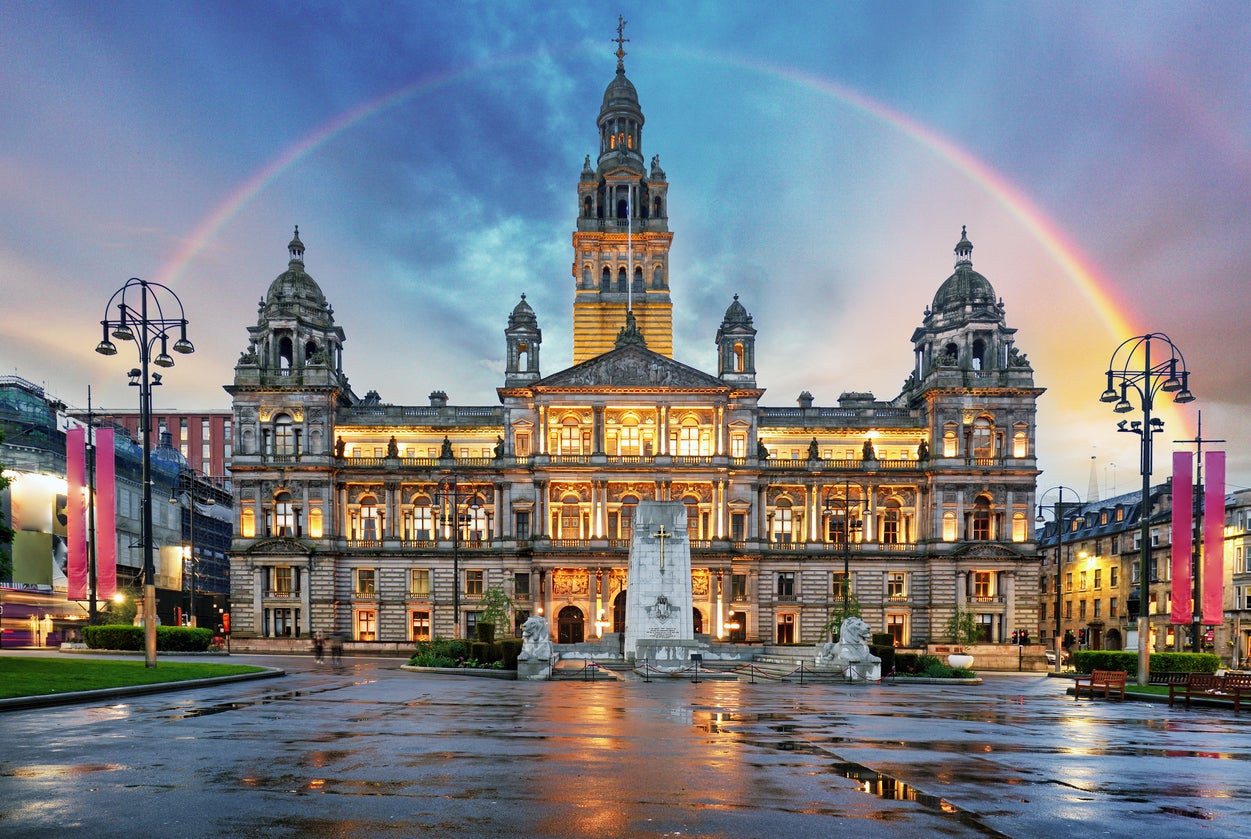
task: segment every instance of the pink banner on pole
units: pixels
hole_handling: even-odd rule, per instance
[[[1220,625],[1223,620],[1225,493],[1225,465],[1226,453],[1222,451],[1205,452],[1205,481],[1204,536],[1202,611],[1204,625]]]
[[[88,565],[85,491],[86,487],[86,457],[85,430],[81,427],[73,427],[66,430],[66,499],[67,577],[68,581],[67,596],[68,600],[85,600],[88,596]]]
[[[110,600],[116,592],[116,551],[117,547],[116,524],[114,430],[110,429],[98,429],[95,433],[96,440],[95,457],[96,534],[95,543],[98,600]]]
[[[1172,597],[1171,624],[1190,624],[1195,614],[1193,600],[1192,563],[1194,519],[1193,459],[1190,452],[1177,451],[1173,452],[1172,506],[1172,534],[1171,557]]]

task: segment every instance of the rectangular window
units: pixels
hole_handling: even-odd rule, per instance
[[[429,597],[430,593],[430,570],[425,568],[417,569],[410,569],[410,578],[409,595],[415,597]]]
[[[1088,573],[1085,569],[1080,572],[1080,590],[1084,591],[1087,590]]]
[[[273,577],[273,586],[272,588],[275,593],[288,594],[295,592],[294,583],[293,567],[276,567],[272,569]]]
[[[746,439],[745,435],[740,434],[736,434],[731,436],[731,456],[737,458],[742,458],[746,456]]]
[[[831,590],[832,598],[839,601],[850,594],[847,587],[847,579],[842,572],[834,572],[832,575],[832,588]]]
[[[354,624],[354,639],[360,641],[376,641],[376,611],[372,610],[356,610]]]
[[[224,422],[223,440],[224,454],[224,459],[228,464],[232,458],[233,442],[233,437],[232,420],[228,417]]]
[[[907,644],[907,615],[897,614],[889,614],[887,617],[887,629],[892,638],[894,646],[899,647]]]
[[[989,598],[994,595],[993,586],[993,572],[983,571],[974,572],[974,596],[977,598]]]
[[[907,600],[907,587],[906,572],[889,572],[887,576],[887,587],[888,599],[893,600]]]
[[[517,511],[515,515],[515,536],[517,540],[528,540],[530,537],[530,511]]]
[[[741,602],[747,600],[747,574],[731,574],[731,599],[736,602]]]
[[[1109,598],[1109,617],[1118,617],[1118,598],[1114,597]]]
[[[742,542],[746,540],[746,523],[747,517],[745,513],[731,513],[730,519],[731,531],[731,539],[736,542]]]
[[[1065,601],[1065,620],[1071,620],[1073,616],[1072,613],[1072,600],[1068,601]]]
[[[430,625],[430,611],[411,611],[410,628],[410,641],[429,641],[431,638]]]
[[[356,569],[355,594],[362,596],[372,596],[376,595],[376,574],[375,569]]]
[[[1065,577],[1065,591],[1073,591],[1073,577],[1072,572],[1066,572]]]
[[[777,587],[776,594],[779,599],[784,598],[793,599],[795,595],[795,572],[779,572],[777,575]]]
[[[1097,619],[1101,618],[1102,614],[1102,600],[1097,599],[1093,601],[1093,616]]]
[[[1113,589],[1118,587],[1119,568],[1113,565],[1109,570],[1109,584]]]
[[[1085,620],[1087,616],[1087,601],[1083,599],[1084,600],[1079,601],[1079,620]]]
[[[514,598],[524,600],[529,599],[531,595],[531,579],[530,572],[514,572]]]
[[[482,596],[484,589],[484,578],[485,572],[482,570],[465,570],[465,593],[470,596]]]

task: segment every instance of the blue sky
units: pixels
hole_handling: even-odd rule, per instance
[[[92,353],[108,297],[131,275],[167,282],[184,300],[198,352],[167,373],[157,401],[184,410],[228,407],[227,384],[269,281],[286,267],[286,244],[299,224],[307,261],[347,335],[344,366],[358,394],[375,388],[388,403],[422,404],[438,388],[460,404],[496,404],[507,314],[524,291],[543,327],[542,371],[549,375],[571,362],[571,241],[581,160],[596,151],[595,115],[613,71],[617,14],[627,18],[626,68],[644,107],[643,155],[658,154],[669,178],[676,358],[706,370],[715,368],[713,339],[724,309],[738,292],[758,327],[758,377],[768,405],[791,405],[802,389],[829,405],[848,389],[893,398],[913,365],[909,337],[952,265],[952,249],[967,224],[976,268],[992,282],[1046,393],[1040,401],[1040,489],[1063,483],[1086,493],[1093,462],[1103,496],[1137,486],[1137,437],[1114,432],[1117,416],[1097,400],[1113,348],[1133,333],[1166,331],[1185,352],[1198,402],[1166,414],[1155,465],[1161,481],[1173,439],[1193,436],[1199,409],[1205,437],[1229,440],[1231,486],[1251,485],[1251,349],[1245,315],[1251,247],[1251,7],[1245,3],[769,2],[188,3],[0,2],[0,287],[0,370],[37,382],[68,403],[131,407],[125,372],[134,361]]]

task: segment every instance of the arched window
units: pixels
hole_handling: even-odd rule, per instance
[[[948,424],[944,427],[943,436],[943,447],[942,456],[948,458],[958,456],[958,438],[956,432],[955,424]]]
[[[604,266],[601,275],[601,290],[610,292],[611,288],[612,277],[611,270],[608,266]]]
[[[975,540],[989,540],[993,538],[992,529],[992,517],[990,505],[990,499],[985,496],[979,496],[975,502],[972,517],[972,530],[970,537]]]
[[[569,416],[563,420],[559,433],[558,454],[567,455],[581,454],[581,432],[579,420],[575,417]]]
[[[632,415],[627,415],[622,421],[619,431],[619,451],[622,456],[638,456],[640,452],[640,440],[638,422],[637,418]]]
[[[893,498],[886,501],[882,516],[882,527],[881,542],[887,544],[899,544],[902,540],[902,514],[899,500]]]
[[[660,218],[663,216],[661,199],[658,195],[653,202],[652,216],[655,218]]]
[[[626,199],[623,198],[618,200],[617,205],[617,217],[620,221],[628,218],[628,203]]]
[[[1013,458],[1025,458],[1029,457],[1029,447],[1027,427],[1022,424],[1017,424],[1013,434]]]
[[[944,542],[954,542],[957,538],[957,520],[954,512],[948,511],[943,514],[942,523],[942,538]]]
[[[463,528],[462,539],[471,542],[480,542],[485,539],[489,538],[488,527],[488,515],[482,496],[475,496],[469,503],[463,518]]]
[[[793,521],[791,500],[783,498],[776,502],[773,513],[771,536],[771,541],[775,543],[788,544],[792,541],[792,525]]]
[[[589,219],[592,215],[593,203],[591,198],[589,195],[584,198],[583,207],[583,216]]]
[[[434,538],[434,521],[433,508],[429,498],[423,496],[413,499],[412,522],[409,538],[420,541],[427,541]]]
[[[627,280],[626,267],[619,267],[617,279],[617,291],[624,293],[628,290],[626,286]]]
[[[289,336],[283,336],[279,341],[278,345],[279,353],[279,368],[285,370],[289,370],[293,366],[294,354],[293,342]]]
[[[322,538],[324,534],[323,514],[321,508],[317,507],[313,507],[309,512],[309,536],[312,538]]]
[[[688,539],[697,540],[700,538],[700,516],[699,499],[692,495],[687,495],[681,500],[687,511],[687,531]]]
[[[580,539],[580,506],[578,496],[570,494],[565,496],[562,500],[560,511],[560,539]]]
[[[678,456],[699,456],[699,429],[697,420],[693,417],[683,418],[678,434]]]
[[[653,283],[652,287],[656,289],[663,289],[665,285],[664,280],[664,271],[663,266],[657,265],[653,271]]]
[[[974,422],[972,432],[972,456],[976,458],[987,458],[995,456],[994,439],[994,429],[992,421],[985,417],[979,417]]]
[[[633,291],[636,293],[641,293],[644,291],[643,282],[643,270],[641,266],[636,266],[634,270],[633,285]]]
[[[985,341],[979,338],[973,341],[972,348],[971,365],[973,370],[981,370],[986,369],[986,346]]]
[[[360,520],[361,526],[358,538],[367,541],[375,541],[379,539],[382,531],[382,513],[378,508],[376,498],[371,495],[362,497],[360,504]]]
[[[290,415],[284,413],[277,416],[274,421],[274,454],[280,456],[290,456],[296,454],[295,447],[295,434],[293,421]]]
[[[1024,513],[1018,512],[1013,515],[1013,542],[1023,542],[1027,540],[1027,533],[1028,527],[1027,518]]]
[[[582,287],[589,289],[593,287],[592,270],[590,264],[584,264],[582,274]]]
[[[957,365],[959,356],[959,348],[957,344],[953,343],[949,343],[944,347],[943,356],[940,362],[949,365]]]
[[[240,527],[241,535],[245,538],[254,538],[256,534],[255,517],[255,512],[250,506],[241,510],[240,523]]]
[[[734,362],[733,367],[733,372],[745,372],[745,349],[743,343],[739,342],[734,344],[733,349]]]
[[[633,521],[639,499],[634,496],[626,496],[622,498],[620,510],[620,538],[629,540],[632,536]]]
[[[274,536],[297,536],[296,529],[295,513],[290,492],[282,491],[275,496],[274,507]]]

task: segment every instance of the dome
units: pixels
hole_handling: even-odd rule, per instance
[[[509,329],[521,326],[526,326],[537,327],[537,318],[532,308],[526,301],[524,292],[519,302],[515,307],[509,316],[508,323]]]
[[[277,276],[271,284],[266,295],[266,303],[271,304],[282,302],[296,302],[319,307],[326,307],[326,300],[320,288],[313,278],[304,271],[303,259],[304,247],[299,237],[297,225],[293,239],[288,245],[290,258],[287,271]]]
[[[748,313],[743,305],[739,301],[739,297],[735,293],[733,301],[727,309],[723,319],[723,325],[726,326],[736,324],[751,324],[752,318]]]
[[[962,228],[962,236],[955,249],[956,260],[955,271],[940,287],[936,293],[931,307],[935,314],[971,306],[996,306],[995,292],[989,281],[981,274],[973,270],[971,258],[972,244],[967,237],[967,228]]]
[[[636,88],[626,76],[623,69],[619,68],[614,78],[608,85],[604,94],[601,112],[625,109],[640,111],[640,107]]]

